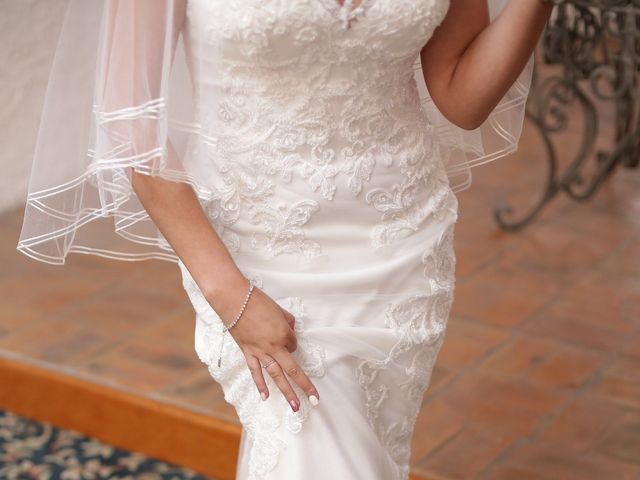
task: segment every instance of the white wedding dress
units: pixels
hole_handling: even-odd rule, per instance
[[[189,0],[184,34],[188,62],[207,63],[188,48],[192,35],[224,35],[231,45],[218,76],[210,78],[194,73],[194,83],[207,83],[198,102],[202,141],[192,142],[183,161],[188,170],[206,169],[214,197],[202,205],[244,274],[295,316],[298,347],[293,354],[319,390],[321,402],[314,408],[300,388],[291,380],[302,404],[295,414],[269,375],[265,373],[271,396],[263,403],[242,353],[232,337],[226,334],[221,367],[217,365],[222,324],[181,262],[184,286],[197,312],[195,343],[197,354],[223,389],[225,400],[235,407],[243,428],[237,479],[274,479],[407,480],[414,423],[442,341],[453,296],[455,261],[452,245],[457,204],[419,100],[413,69],[414,58],[446,14],[448,0],[411,1],[366,0],[358,7],[340,6],[333,0],[263,0],[229,1]],[[226,99],[211,110],[205,94],[219,95],[222,90]]]
[[[501,141],[496,148],[485,148],[480,130],[466,131],[448,122],[421,93],[415,66],[421,51],[449,10],[449,0],[343,0],[264,0],[69,0],[44,106],[18,250],[38,260],[62,265],[70,251],[123,260],[161,259],[176,262],[195,312],[195,351],[237,412],[243,427],[237,479],[246,480],[336,479],[341,480],[407,480],[409,473],[411,439],[421,402],[445,335],[455,284],[454,228],[458,217],[457,192],[469,185],[469,168],[515,151],[520,133],[534,58],[484,123]],[[301,400],[300,410],[294,413],[269,375],[264,373],[271,395],[263,403],[242,353],[231,335],[225,335],[221,366],[217,364],[223,324],[188,271],[142,206],[131,184],[131,170],[189,183],[242,272],[294,316],[298,347],[293,354],[320,392],[320,403],[314,408],[294,381],[290,382]],[[506,0],[489,0],[490,7],[500,7]]]

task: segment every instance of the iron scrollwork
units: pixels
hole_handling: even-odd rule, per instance
[[[512,218],[514,210],[509,205],[497,207],[494,213],[498,225],[505,230],[516,230],[531,222],[549,201],[559,193],[564,192],[577,201],[587,201],[618,167],[637,168],[640,158],[640,90],[638,86],[638,72],[640,68],[640,0],[551,0],[555,7],[542,35],[542,53],[544,64],[560,66],[560,73],[551,75],[540,81],[534,67],[530,98],[525,115],[542,137],[548,163],[548,173],[544,192],[530,211],[516,219]],[[560,169],[557,149],[553,137],[567,130],[570,118],[569,109],[577,103],[583,117],[584,126],[576,153],[565,168]],[[612,105],[615,113],[613,147],[610,151],[594,150],[599,128],[599,111],[594,104],[594,100]],[[585,174],[586,166],[595,167],[589,175]]]

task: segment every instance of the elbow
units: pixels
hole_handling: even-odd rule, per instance
[[[479,109],[474,112],[468,112],[466,120],[461,127],[467,130],[474,130],[481,127],[488,119],[491,114],[493,110],[493,106],[488,106],[486,105],[480,109]]]
[[[449,90],[444,90],[442,94],[436,95],[432,95],[432,99],[444,117],[450,122],[456,126],[464,130],[471,131],[480,127],[488,118],[491,112],[487,105],[480,105],[476,98],[472,99],[462,98],[462,96],[454,94]]]
[[[130,180],[131,186],[134,192],[139,193],[139,189],[141,188],[141,184],[143,181],[143,179],[141,179],[141,173],[137,172],[134,168],[130,168]]]
[[[480,127],[487,120],[488,116],[487,114],[480,114],[472,112],[467,110],[465,111],[457,112],[454,114],[443,114],[449,121],[458,127],[464,130],[471,131],[476,129]]]
[[[472,131],[480,127],[487,119],[490,113],[483,108],[479,108],[479,105],[473,104],[460,96],[452,93],[447,89],[441,89],[442,91],[433,88],[433,92],[431,95],[432,100],[442,115],[450,122],[454,125],[464,130]]]
[[[171,180],[164,178],[159,174],[146,173],[137,171],[132,167],[130,167],[131,171],[130,182],[132,189],[140,199],[152,200],[156,200],[169,195],[181,194],[182,190],[186,190],[193,193],[193,188],[187,181]]]
[[[140,172],[131,167],[131,186],[134,192],[139,196],[143,194],[149,189],[152,180],[153,180],[151,176]]]
[[[460,123],[459,125],[462,129],[470,131],[474,130],[478,128],[483,124],[486,119],[486,117],[477,117],[465,121]]]

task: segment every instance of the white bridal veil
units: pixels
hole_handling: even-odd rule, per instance
[[[188,146],[200,134],[196,111],[199,92],[192,82],[191,72],[203,66],[187,61],[189,52],[205,47],[206,31],[199,35],[183,35],[186,0],[69,0],[49,80],[33,162],[23,225],[17,249],[30,257],[53,264],[63,264],[69,252],[89,253],[122,260],[160,259],[178,261],[177,257],[144,209],[130,185],[131,167],[148,174],[190,183],[201,200],[210,199],[211,193],[199,179],[204,173],[188,166],[183,158]],[[416,80],[422,91],[422,103],[436,129],[454,192],[471,186],[471,167],[494,160],[515,151],[520,137],[533,66],[533,54],[520,76],[481,127],[470,131],[462,129],[449,122],[436,108],[424,86],[418,57],[416,61]],[[489,0],[491,19],[495,18],[508,0]],[[211,56],[195,55],[190,57],[203,59]]]
[[[534,54],[531,54],[522,71],[516,80],[480,127],[472,130],[465,130],[454,125],[442,115],[431,98],[425,85],[419,56],[414,65],[416,72],[416,81],[420,90],[422,104],[428,115],[430,121],[435,127],[452,189],[457,193],[471,187],[472,179],[471,168],[493,161],[516,151],[523,127],[526,102],[530,91],[534,64]],[[492,22],[510,0],[488,0],[490,16]]]

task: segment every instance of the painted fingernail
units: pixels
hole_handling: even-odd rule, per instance
[[[292,407],[293,411],[296,412],[298,411],[298,405],[296,401],[292,399],[290,402],[289,402]]]
[[[319,401],[319,399],[314,395],[310,395],[309,398],[310,403],[314,406],[318,405]]]
[[[267,399],[267,396],[265,392],[261,392],[260,394],[263,402],[264,401]]]

